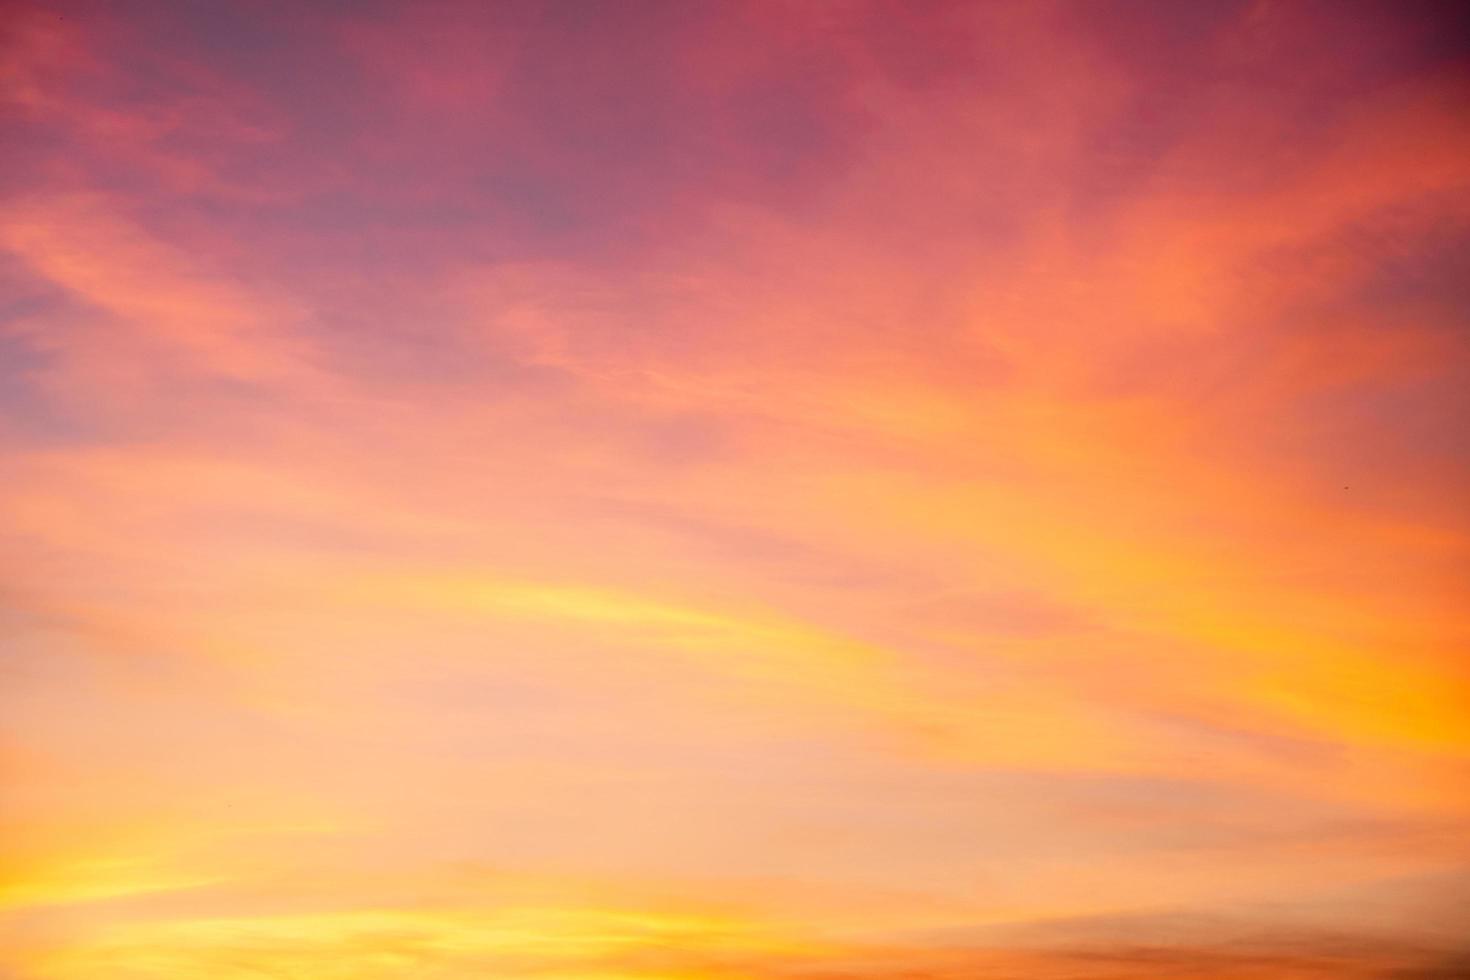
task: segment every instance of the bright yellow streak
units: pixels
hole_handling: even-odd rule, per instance
[[[795,941],[756,924],[729,918],[671,912],[574,908],[516,908],[490,911],[457,909],[371,910],[318,914],[204,918],[108,924],[84,943],[46,955],[38,962],[35,976],[44,980],[85,980],[104,970],[109,977],[232,978],[264,973],[338,980],[389,980],[411,970],[413,976],[446,977],[529,974],[607,980],[694,980],[700,973],[660,968],[651,956],[677,949],[680,958],[694,960],[703,955],[807,956],[819,947]]]
[[[10,869],[0,881],[0,910],[13,910],[38,906],[86,902],[199,887],[227,880],[222,877],[169,870],[144,857],[108,857],[51,864],[35,869]]]

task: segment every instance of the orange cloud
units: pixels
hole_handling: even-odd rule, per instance
[[[157,3],[118,13],[39,3],[17,8],[0,78],[17,165],[0,190],[0,631],[4,662],[0,826],[18,845],[0,873],[9,973],[29,978],[473,975],[620,979],[1037,976],[1383,977],[1457,970],[1452,929],[1470,819],[1466,489],[1463,247],[1470,215],[1464,73],[1439,12],[1307,4],[1110,6],[592,5],[573,13],[517,2],[254,13]]]

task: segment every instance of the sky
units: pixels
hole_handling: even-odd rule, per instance
[[[1181,980],[1435,980],[1470,972],[1470,21],[1455,3],[1324,0],[894,3],[869,0],[6,2],[0,8],[0,977],[6,980]]]

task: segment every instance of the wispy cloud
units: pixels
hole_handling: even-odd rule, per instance
[[[640,978],[1450,977],[1470,806],[1466,491],[1470,491],[1463,247],[1470,229],[1466,72],[1447,11],[1353,4],[926,5],[396,4],[262,11],[158,2],[122,7],[38,2],[7,11],[0,83],[11,160],[0,190],[0,655],[4,673],[0,831],[16,844],[0,875],[12,936],[2,968],[26,980],[259,976]]]

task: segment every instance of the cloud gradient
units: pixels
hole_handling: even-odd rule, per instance
[[[0,972],[25,980],[505,976],[567,980],[1460,976],[1470,833],[1470,680],[1467,650],[1470,141],[1463,17],[1436,3],[800,4],[196,4],[9,4],[0,79],[9,159],[0,180],[0,641],[4,667]]]

